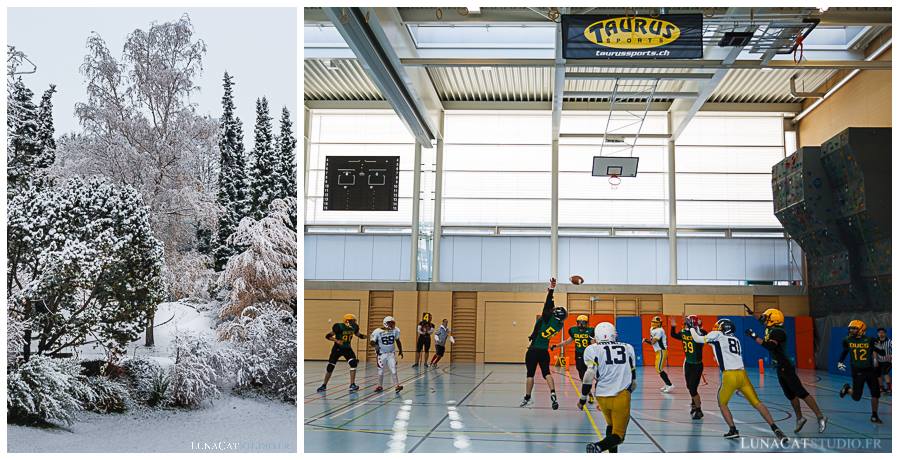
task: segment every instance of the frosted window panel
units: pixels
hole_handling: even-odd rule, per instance
[[[765,227],[780,228],[781,224],[774,215],[772,202],[712,202],[690,201],[677,201],[677,225],[687,227],[712,227],[716,226],[735,227]]]
[[[741,117],[709,116],[703,115],[692,119],[677,141],[677,145],[736,145],[759,146],[782,146],[784,141],[783,132],[783,124],[781,116],[757,117]]]
[[[327,113],[318,115],[319,120],[317,129],[313,131],[311,142],[357,142],[380,143],[415,143],[414,138],[398,116],[392,113],[384,113],[353,110],[346,114]]]
[[[785,148],[784,146],[785,156],[790,155],[796,152],[798,148],[797,145],[797,139],[795,131],[785,131],[784,135],[785,137]]]
[[[592,169],[593,157],[601,154],[600,146],[568,145],[560,145],[559,163],[560,171],[584,171],[590,173]],[[664,172],[668,170],[666,146],[636,146],[632,151],[631,156],[638,157],[638,174],[645,172]],[[604,148],[604,157],[608,154]],[[627,155],[615,155],[619,156],[629,156]],[[613,147],[608,150],[615,150]]]
[[[601,134],[606,131],[609,112],[563,112],[560,124],[560,133],[580,133]],[[634,134],[638,132],[639,127],[641,134],[665,134],[667,130],[666,114],[649,114],[643,121],[643,126],[640,125],[640,120],[630,116],[625,116],[617,111],[609,122],[609,128],[610,132]]]
[[[764,173],[771,174],[772,166],[784,159],[784,149],[780,147],[719,147],[676,146],[676,172],[726,172],[749,173]]]
[[[550,145],[542,146],[478,145],[456,145],[449,143],[445,143],[444,150],[444,171],[476,170],[483,171],[544,171],[549,172],[551,168],[551,149]]]
[[[458,226],[471,225],[476,226],[481,225],[496,226],[500,225],[515,226],[550,226],[550,199],[539,200],[533,199],[511,200],[487,199],[459,199],[445,198],[443,202],[442,216],[444,225]]]
[[[667,199],[667,177],[665,173],[639,173],[635,178],[627,177],[622,179],[622,183],[617,189],[613,190],[610,185],[607,177],[595,177],[586,172],[577,173],[560,173],[559,184],[560,198],[565,199],[577,198],[606,199]]]
[[[400,170],[412,171],[414,167],[414,155],[415,149],[414,144],[311,144],[308,166],[308,169],[317,169],[324,170],[326,157],[331,156],[400,156]]]
[[[763,174],[676,174],[676,192],[678,200],[702,200],[706,199],[743,201],[750,200],[772,200],[773,196],[771,184],[771,175]]]
[[[534,113],[525,114],[505,111],[474,114],[446,112],[444,124],[445,142],[450,143],[514,144],[550,144],[551,140],[552,121],[550,112]]]
[[[621,226],[644,227],[663,227],[668,225],[667,205],[665,201],[599,201],[567,200],[561,199],[559,203],[559,226]]]
[[[327,224],[340,225],[344,224],[355,225],[374,225],[383,224],[403,226],[410,226],[412,218],[412,198],[400,198],[398,202],[398,211],[323,211],[323,199],[319,197],[308,197],[306,201],[306,224],[312,225]]]
[[[444,173],[444,179],[443,198],[450,198],[551,198],[551,176],[547,172],[457,172],[449,171]]]

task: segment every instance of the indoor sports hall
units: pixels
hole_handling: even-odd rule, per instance
[[[305,8],[303,86],[304,102],[304,452],[891,452],[891,8],[785,8],[381,7],[377,8]]]

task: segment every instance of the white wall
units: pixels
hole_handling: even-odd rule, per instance
[[[559,268],[561,278],[567,278],[572,274],[578,274],[585,278],[587,283],[614,284],[668,284],[668,240],[663,238],[602,238],[560,237]]]
[[[461,236],[441,236],[440,275],[440,282],[487,282],[510,283],[538,282],[547,280],[550,275],[550,237]]]
[[[794,266],[789,259],[787,240],[763,238],[679,238],[677,242],[678,279],[683,280],[798,280],[801,276],[799,270],[801,255],[798,245],[793,245],[794,255]]]
[[[362,235],[356,234],[340,235],[305,234],[304,262],[305,278],[315,280],[359,280],[404,281],[410,280],[410,236],[406,235],[397,236],[387,235]]]

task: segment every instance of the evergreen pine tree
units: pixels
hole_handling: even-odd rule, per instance
[[[15,193],[28,185],[36,169],[42,164],[43,145],[38,136],[39,129],[38,110],[32,100],[33,92],[25,86],[20,76],[12,83],[8,93],[7,132],[8,132],[7,153],[8,197],[12,197]]]
[[[279,168],[273,144],[272,120],[269,114],[267,98],[257,99],[256,108],[255,143],[252,155],[249,178],[250,204],[248,216],[256,220],[262,219],[268,213],[268,206],[273,199],[277,198],[276,194],[278,183],[276,175]]]
[[[214,246],[214,263],[216,271],[221,271],[230,257],[239,251],[228,243],[229,236],[235,231],[240,220],[247,215],[246,176],[242,127],[240,119],[235,115],[235,107],[233,99],[233,78],[226,72],[223,79],[224,94],[222,98],[223,112],[220,122],[219,144],[220,156],[220,169],[218,183],[217,203],[221,206],[223,212],[220,216]]]
[[[280,131],[278,139],[278,166],[278,170],[276,174],[278,182],[277,192],[274,198],[292,198],[296,197],[297,190],[296,181],[296,171],[294,150],[297,142],[293,135],[292,124],[290,118],[290,114],[287,108],[283,106],[280,124]]]

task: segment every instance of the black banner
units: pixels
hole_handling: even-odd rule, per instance
[[[398,211],[399,174],[399,156],[327,156],[325,170],[323,211]]]
[[[659,16],[595,15],[562,15],[563,57],[567,59],[697,59],[703,57],[702,35],[703,29],[702,14],[672,14]]]

